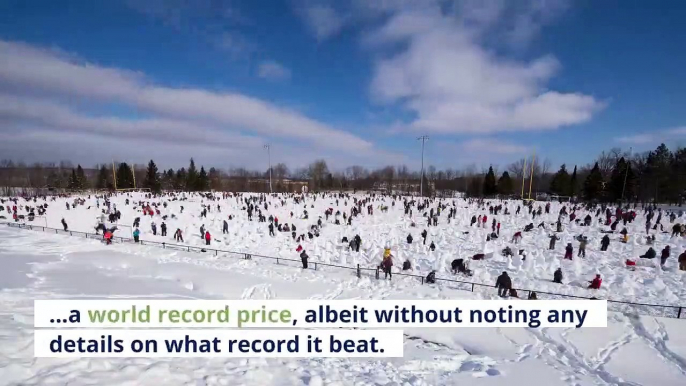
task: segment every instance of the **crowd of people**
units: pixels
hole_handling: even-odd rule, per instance
[[[324,231],[332,228],[342,235],[340,245],[352,253],[375,254],[356,230],[356,223],[362,217],[382,216],[397,207],[402,209],[403,219],[407,222],[409,231],[403,244],[386,241],[377,264],[385,279],[392,280],[395,265],[393,249],[404,250],[421,242],[420,248],[427,253],[434,253],[440,248],[427,230],[440,225],[456,224],[466,217],[470,219],[463,232],[485,235],[485,250],[466,256],[453,256],[449,273],[469,277],[476,273],[470,262],[493,258],[494,252],[486,252],[490,243],[511,241],[499,252],[504,258],[526,260],[529,249],[536,247],[538,240],[547,240],[549,253],[558,254],[557,242],[570,236],[566,228],[581,230],[595,225],[603,235],[598,241],[581,232],[568,241],[558,255],[561,260],[587,259],[588,245],[598,245],[597,253],[612,254],[610,247],[613,242],[629,244],[631,236],[645,238],[646,253],[624,261],[626,269],[636,269],[638,261],[657,259],[658,238],[663,243],[659,261],[655,268],[665,268],[671,257],[671,247],[664,241],[684,236],[686,232],[682,211],[663,210],[654,205],[609,206],[604,204],[559,204],[559,211],[551,214],[551,202],[451,198],[446,199],[377,194],[322,193],[308,194],[180,193],[149,194],[108,193],[65,198],[65,215],[60,221],[65,232],[69,229],[67,220],[72,212],[83,207],[99,211],[94,229],[97,234],[102,233],[103,241],[109,245],[126,220],[112,199],[117,198],[121,206],[122,197],[128,213],[135,213],[131,225],[133,241],[139,243],[143,234],[167,239],[168,221],[178,225],[186,201],[199,199],[201,204],[192,215],[200,221],[221,218],[221,228],[200,226],[198,235],[205,246],[211,246],[215,230],[227,240],[230,233],[230,223],[238,217],[263,224],[264,235],[291,243],[304,268],[308,268],[309,255],[307,250]],[[31,222],[38,216],[45,216],[58,197],[0,198],[0,217],[7,218],[2,212],[10,214],[13,222]],[[495,283],[500,297],[517,297],[517,292],[509,272],[501,272]],[[600,290],[602,285],[602,278],[599,272],[588,281],[587,289]],[[626,228],[640,218],[645,219],[645,235]],[[549,280],[553,283],[564,285],[563,263]],[[403,260],[396,272],[413,271],[413,263],[411,257]],[[183,226],[177,226],[171,237],[177,243],[184,243]],[[677,256],[678,269],[686,272],[686,251]],[[518,223],[526,224],[522,229],[508,229],[506,224],[514,224],[509,218],[518,218]],[[436,283],[436,269],[430,269],[424,280],[429,283]],[[148,218],[149,230],[142,229],[141,218]],[[536,299],[536,293],[529,290],[529,299]],[[321,213],[322,205],[314,205],[319,200],[326,202]],[[500,239],[502,231],[510,238]],[[214,212],[217,216],[207,217]]]

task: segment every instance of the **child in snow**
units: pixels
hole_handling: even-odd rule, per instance
[[[591,281],[589,283],[591,284],[587,287],[590,289],[600,289],[602,281],[600,274],[597,274],[595,278]]]
[[[569,244],[566,246],[564,258],[565,259],[573,260],[573,248],[571,243],[567,243]]]

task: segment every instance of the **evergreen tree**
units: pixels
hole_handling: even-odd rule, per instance
[[[210,168],[208,176],[210,185],[210,189],[217,191],[221,190],[222,189],[222,185],[221,178],[219,171],[213,167],[211,168]]]
[[[490,166],[488,171],[484,179],[483,184],[483,196],[492,196],[497,194],[497,188],[495,175],[492,166]]]
[[[70,189],[75,189],[73,190],[79,189],[78,184],[78,178],[75,169],[71,169],[71,174],[68,180],[67,188]]]
[[[514,187],[513,182],[508,172],[509,171],[505,171],[499,179],[497,185],[497,190],[499,194],[505,195],[509,195],[513,194]]]
[[[193,191],[197,190],[198,184],[198,173],[193,158],[191,158],[189,168],[187,172],[186,183],[186,190],[189,191]]]
[[[133,178],[133,173],[131,167],[126,163],[120,163],[119,167],[118,167],[116,175],[117,181],[117,186],[116,184],[117,189],[129,189],[134,187]]]
[[[153,160],[150,160],[148,165],[144,182],[144,187],[149,188],[152,192],[156,193],[160,192],[161,188],[161,183],[160,178],[157,167]]]
[[[163,171],[162,181],[161,181],[163,189],[168,190],[174,189],[175,187],[175,174],[173,170],[174,169],[170,169],[164,172]]]
[[[622,200],[622,195],[626,200],[634,196],[635,176],[630,163],[627,163],[623,157],[617,161],[617,163],[613,169],[607,189],[608,198],[613,201],[618,201]]]
[[[577,175],[577,166],[575,165],[573,172],[570,179],[569,190],[567,195],[570,197],[574,197],[576,195],[578,186]]]
[[[187,180],[187,174],[185,168],[180,168],[182,169],[177,170],[176,174],[175,183],[175,189],[180,190],[186,190]]]
[[[554,175],[550,183],[550,192],[557,195],[564,195],[568,193],[570,189],[570,177],[566,169],[566,164],[562,164],[558,172]]]
[[[603,187],[603,180],[602,175],[600,171],[598,163],[596,162],[593,168],[585,180],[583,188],[584,198],[589,201],[598,200],[602,199]]]
[[[77,166],[76,173],[76,177],[77,185],[79,189],[87,189],[89,184],[84,171],[80,164],[78,165]]]
[[[103,164],[100,168],[98,174],[96,182],[96,189],[113,189],[113,184],[111,176],[111,171]]]
[[[198,191],[208,191],[209,189],[209,179],[207,173],[204,168],[204,166],[201,166],[201,169],[199,174],[197,178],[197,185],[196,187]]]

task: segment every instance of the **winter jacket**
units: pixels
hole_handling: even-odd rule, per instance
[[[589,288],[592,289],[600,289],[602,281],[603,280],[599,277],[597,277],[592,280],[590,285]]]
[[[507,273],[503,273],[498,277],[496,282],[495,285],[497,288],[502,288],[509,289],[513,286],[512,285],[511,279]]]
[[[648,249],[648,250],[645,254],[645,255],[640,256],[641,258],[652,259],[656,257],[656,253],[654,249],[652,247]]]
[[[554,282],[559,283],[561,283],[563,279],[563,274],[561,270],[559,269],[554,272]]]

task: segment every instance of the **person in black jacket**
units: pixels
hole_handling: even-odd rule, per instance
[[[610,243],[610,238],[606,235],[602,238],[601,243],[601,251],[607,251],[607,249]]]
[[[556,283],[562,284],[563,276],[563,274],[560,267],[554,273],[554,277],[553,282]]]
[[[644,255],[639,256],[640,258],[653,259],[656,257],[656,253],[654,249],[651,246]]]
[[[668,244],[662,251],[661,254],[661,264],[663,267],[669,257],[671,252],[670,247]]]
[[[301,250],[303,251],[300,254],[301,262],[302,260],[303,269],[307,269],[308,267],[308,260],[309,256],[307,254],[305,250]]]
[[[68,227],[66,222],[64,218],[62,218],[61,222],[63,226],[65,232],[66,231],[68,230]]]
[[[412,244],[413,240],[413,236],[412,238],[411,234],[408,234],[407,238],[407,242],[408,244]]]
[[[426,282],[429,284],[431,284],[435,283],[435,271],[431,271],[427,276],[426,278]]]
[[[511,279],[505,270],[497,279],[497,280],[494,286],[498,288],[498,295],[501,297],[506,297],[512,287],[512,283]]]

